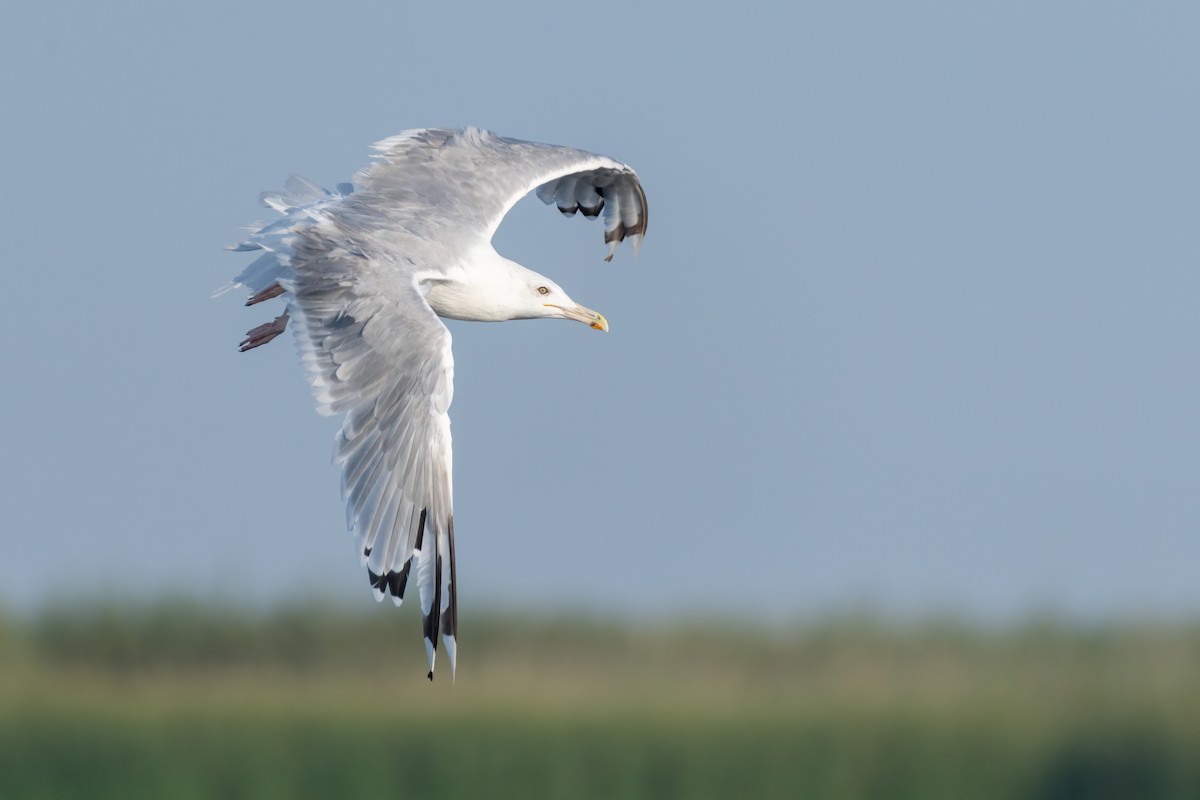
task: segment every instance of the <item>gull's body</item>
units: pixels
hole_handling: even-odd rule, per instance
[[[331,193],[293,176],[285,193],[263,195],[263,201],[284,217],[259,229],[235,249],[265,251],[233,282],[251,291],[249,305],[286,294],[287,312],[248,333],[243,350],[270,342],[294,316],[301,353],[321,414],[346,414],[336,445],[348,520],[377,599],[389,594],[399,606],[411,574],[418,584],[431,679],[439,631],[454,669],[457,627],[449,408],[454,388],[450,333],[437,317],[482,321],[545,317],[573,319],[607,331],[604,317],[573,302],[555,282],[499,255],[490,244],[493,234],[510,207],[530,190],[565,213],[603,214],[609,254],[628,236],[636,251],[647,226],[646,199],[634,170],[617,161],[582,151],[509,139],[480,130],[423,129],[406,132],[376,144],[380,159]]]

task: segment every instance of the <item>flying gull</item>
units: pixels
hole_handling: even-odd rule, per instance
[[[628,238],[635,254],[648,227],[646,197],[635,171],[621,162],[585,151],[501,137],[486,129],[414,129],[374,144],[377,160],[331,192],[293,175],[282,192],[262,194],[261,201],[283,217],[259,228],[233,250],[263,252],[230,284],[248,289],[250,306],[286,294],[287,308],[274,320],[249,331],[239,347],[244,352],[272,341],[293,321],[302,360],[322,415],[345,414],[335,448],[348,520],[377,601],[387,595],[400,606],[411,574],[417,583],[431,681],[440,632],[454,676],[457,620],[449,406],[453,395],[453,360],[450,333],[437,317],[477,321],[550,318],[574,320],[607,332],[605,316],[575,303],[557,283],[498,254],[490,241],[509,208],[530,191],[568,216],[580,211],[590,219],[602,214],[609,262],[621,242]]]

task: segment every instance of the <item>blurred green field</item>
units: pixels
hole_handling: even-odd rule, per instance
[[[258,613],[168,601],[160,604],[45,611],[30,619],[0,618],[0,798],[319,798],[335,796],[581,798],[954,798],[1200,798],[1200,625],[1176,623],[1079,627],[1044,621],[989,631],[949,622],[896,625],[853,616],[790,628],[755,629],[733,624],[623,627],[588,618],[534,619],[463,613],[458,681],[427,682],[414,612],[297,608]]]

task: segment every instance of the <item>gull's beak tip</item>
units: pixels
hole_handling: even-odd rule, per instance
[[[606,318],[600,313],[581,306],[566,307],[547,303],[546,307],[557,309],[559,313],[556,316],[581,322],[596,330],[606,332],[610,329]]]

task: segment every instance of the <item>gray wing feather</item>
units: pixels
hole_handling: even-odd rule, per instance
[[[434,239],[474,246],[490,240],[505,215],[518,200],[536,188],[538,198],[570,214],[581,208],[588,217],[604,211],[605,242],[610,245],[609,259],[619,243],[629,237],[636,253],[645,234],[648,218],[645,195],[634,169],[610,158],[576,149],[500,137],[486,130],[424,129],[408,131],[375,144],[379,160],[355,175],[355,191],[344,204],[365,218],[389,217],[394,229],[425,240]]]

